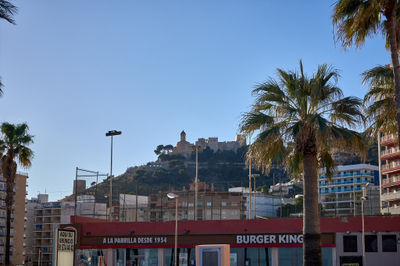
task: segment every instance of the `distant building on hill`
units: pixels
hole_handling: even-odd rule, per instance
[[[219,151],[225,151],[230,150],[235,151],[239,148],[246,145],[246,140],[245,136],[241,135],[236,135],[235,141],[231,141],[219,142],[218,137],[200,138],[193,144],[187,141],[186,140],[186,134],[184,130],[180,134],[180,140],[173,149],[172,154],[180,154],[186,156],[184,157],[189,157],[193,151],[195,146],[199,146],[204,149],[208,147],[215,152]]]
[[[195,146],[187,141],[186,140],[186,135],[185,131],[182,131],[180,134],[180,140],[173,149],[172,154],[181,154],[185,156],[189,157],[193,151],[193,147]]]

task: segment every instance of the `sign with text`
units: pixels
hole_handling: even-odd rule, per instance
[[[303,242],[303,235],[299,234],[281,234],[277,235],[271,234],[258,234],[256,235],[237,235],[236,238],[236,244],[302,244]]]
[[[75,238],[75,231],[61,229],[57,229],[56,239],[57,251],[57,261],[56,265],[58,266],[62,266],[73,265],[74,256]]]
[[[266,233],[244,234],[179,234],[178,238],[179,238],[178,244],[184,246],[194,246],[198,244],[208,244],[219,243],[228,244],[234,247],[268,246],[269,247],[275,246],[279,247],[288,246],[301,246],[303,243],[303,235],[298,233],[286,233],[270,234]],[[136,235],[104,236],[97,236],[89,235],[80,237],[80,248],[139,248],[143,247],[150,248],[171,248],[174,244],[174,235]],[[334,246],[335,242],[335,235],[332,233],[323,233],[321,236],[321,242],[323,246]]]

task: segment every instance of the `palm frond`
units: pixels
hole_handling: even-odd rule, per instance
[[[17,12],[18,11],[17,7],[13,5],[10,1],[4,0],[0,0],[0,18],[5,20],[12,24],[15,24],[15,21],[13,17]]]

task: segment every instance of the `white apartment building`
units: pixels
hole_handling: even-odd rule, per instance
[[[69,224],[71,216],[72,216],[76,213],[77,216],[81,216],[99,218],[106,218],[106,203],[94,203],[94,196],[78,196],[77,204],[75,209],[75,202],[48,202],[48,194],[39,194],[37,198],[33,198],[27,202],[27,228],[26,237],[27,239],[25,248],[26,254],[26,265],[38,265],[39,261],[42,266],[53,265],[53,256],[54,252],[53,247],[53,242],[55,229],[59,227],[60,224]]]
[[[338,166],[330,181],[327,179],[324,168],[319,170],[319,181],[318,185],[319,193],[319,201],[322,205],[324,214],[326,216],[338,216],[361,215],[361,205],[362,189],[365,185],[368,198],[365,202],[364,211],[365,215],[376,215],[380,213],[379,204],[379,174],[377,166],[365,164],[357,164],[351,165]]]

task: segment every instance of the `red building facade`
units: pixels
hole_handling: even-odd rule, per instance
[[[302,218],[285,218],[283,219],[252,220],[192,221],[180,221],[178,227],[178,253],[179,265],[195,265],[194,246],[202,244],[230,244],[231,266],[257,265],[271,266],[302,265]],[[109,265],[136,265],[159,266],[173,265],[174,247],[174,222],[141,222],[135,223],[111,222],[75,217],[70,226],[76,227],[78,234],[76,256],[77,263],[83,260],[92,263],[87,265],[98,265],[103,261]],[[361,225],[361,217],[344,217],[340,218],[321,218],[322,248],[323,265],[344,265],[348,263],[358,263],[362,266]],[[380,264],[395,265],[400,261],[400,216],[386,217],[365,217],[366,257],[369,265],[376,265]]]

